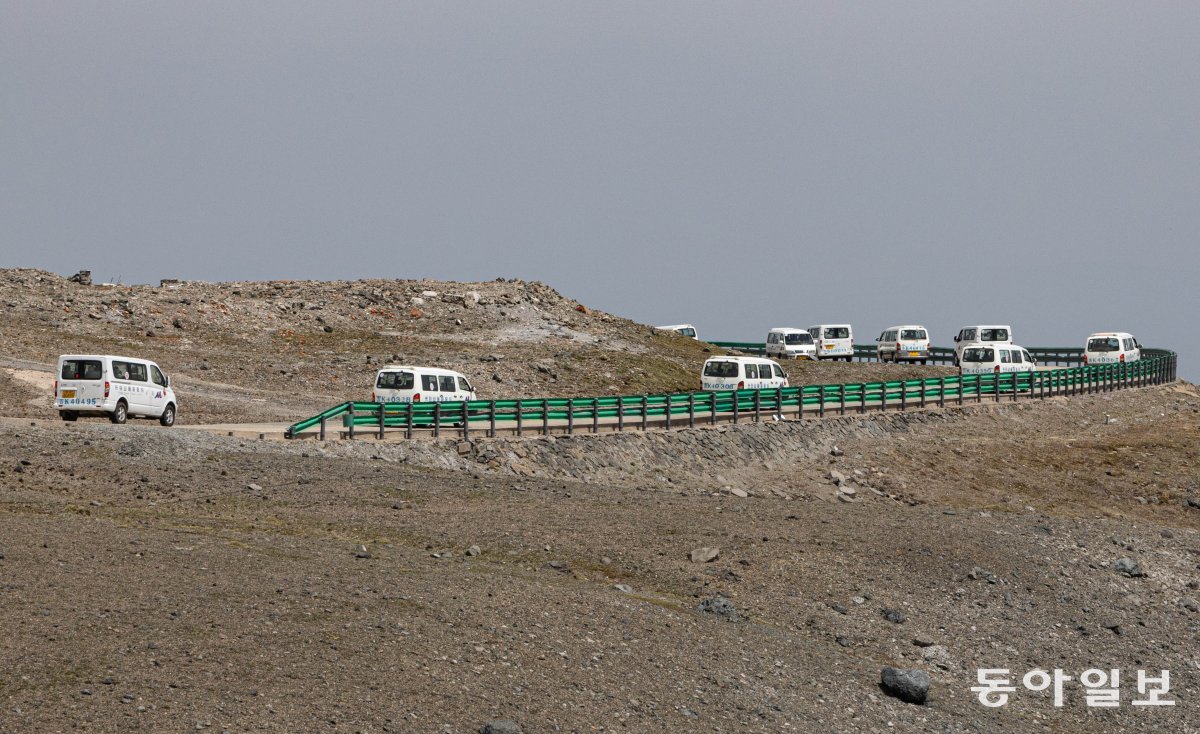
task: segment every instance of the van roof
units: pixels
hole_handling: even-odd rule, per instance
[[[1097,332],[1089,335],[1089,339],[1096,337],[1108,337],[1131,338],[1134,336],[1130,333],[1124,332]]]
[[[962,329],[975,328],[973,329],[994,328],[1002,328],[1011,330],[1011,326],[1004,324],[973,324],[961,327]]]
[[[964,349],[976,347],[980,348],[1017,349],[1024,349],[1028,352],[1027,348],[1020,345],[1010,343],[988,342],[981,342],[977,341],[963,344]]]
[[[767,362],[775,364],[775,361],[765,357],[745,356],[738,356],[731,355],[727,356],[722,356],[712,357],[706,360],[706,365],[708,362],[721,361],[744,362]]]
[[[920,329],[928,331],[925,326],[917,324],[905,324],[903,325],[899,325],[886,327],[884,331],[895,329]]]
[[[653,327],[660,330],[673,330],[683,328],[696,328],[691,324],[676,324],[672,325],[666,325]]]
[[[840,327],[845,327],[850,328],[852,325],[848,323],[825,323],[821,324],[813,324],[807,328]]]
[[[85,354],[65,354],[58,357],[59,362],[68,359],[88,359],[101,360],[106,359],[110,360],[127,361],[154,363],[153,361],[145,358],[132,357],[117,355]]]
[[[769,333],[772,332],[800,332],[807,333],[806,329],[802,329],[797,327],[775,327],[770,329]]]
[[[378,370],[378,372],[406,370],[413,371],[419,371],[434,374],[441,374],[448,375],[463,376],[462,373],[444,368],[404,365],[385,365]]]

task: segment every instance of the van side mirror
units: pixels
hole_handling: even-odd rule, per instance
[[[956,335],[953,339],[955,342],[959,342],[961,341],[961,337],[960,335]]]
[[[164,374],[163,377],[164,377],[165,387],[170,387],[171,385],[171,380],[169,376]]]

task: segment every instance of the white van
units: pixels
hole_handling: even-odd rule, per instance
[[[1101,332],[1090,335],[1085,345],[1084,361],[1087,365],[1134,362],[1139,360],[1141,355],[1141,346],[1132,334],[1121,332]]]
[[[979,343],[1000,344],[1012,344],[1012,328],[1007,325],[978,325],[963,327],[954,338],[955,344],[955,365],[959,365],[964,350],[967,345]]]
[[[694,326],[690,324],[678,324],[674,325],[656,326],[656,329],[664,331],[672,331],[687,337],[698,340],[697,332]]]
[[[157,418],[162,425],[168,427],[174,424],[177,412],[177,401],[168,378],[153,361],[110,355],[63,355],[58,358],[54,389],[55,405],[64,421],[75,421],[79,416],[107,415],[113,423],[122,424],[130,417]]]
[[[476,392],[466,377],[460,373],[440,368],[399,365],[388,365],[377,371],[371,401],[381,403],[451,402],[476,400]]]
[[[919,325],[902,325],[890,327],[883,331],[876,341],[877,353],[880,362],[918,361],[922,364],[927,364],[930,352],[930,339],[926,328]]]
[[[780,327],[771,329],[768,334],[765,346],[765,356],[783,359],[816,359],[816,345],[811,335],[803,329]]]
[[[816,359],[844,359],[848,361],[852,361],[854,353],[852,326],[848,324],[823,324],[810,326],[807,330],[812,337],[816,345]]]
[[[960,374],[964,375],[993,373],[1026,372],[1036,370],[1036,362],[1030,355],[1026,349],[1017,345],[995,342],[977,342],[964,345],[960,365]]]
[[[702,390],[753,390],[772,389],[789,386],[787,375],[777,363],[768,359],[756,357],[730,356],[709,358],[702,369],[701,382]]]

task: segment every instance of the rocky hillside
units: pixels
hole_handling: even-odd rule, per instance
[[[482,398],[632,394],[698,389],[701,364],[715,351],[711,346],[598,311],[563,296],[546,284],[516,280],[469,283],[404,280],[232,282],[165,282],[159,286],[113,286],[81,283],[41,270],[0,269],[0,361],[2,367],[46,372],[59,354],[71,352],[122,353],[155,359],[172,376],[181,392],[180,423],[243,420],[294,420],[341,401],[368,399],[375,370],[385,363],[427,364],[459,370],[471,378]],[[828,382],[911,373],[915,367],[822,364],[790,366],[799,381]],[[23,378],[35,397],[14,399],[15,391],[7,391],[0,410],[5,415],[53,416],[47,400],[50,377],[0,373],[0,381]]]

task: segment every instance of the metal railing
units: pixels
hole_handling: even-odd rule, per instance
[[[382,438],[389,432],[409,438],[419,435],[496,436],[500,429],[517,435],[642,430],[654,427],[667,430],[720,423],[808,418],[975,403],[1097,393],[1175,381],[1177,356],[1169,350],[1143,349],[1143,359],[1129,363],[1078,366],[1028,372],[963,375],[895,381],[818,385],[759,390],[713,391],[586,398],[547,398],[480,401],[397,403],[347,402],[289,426],[284,435],[290,439],[312,434],[324,440],[331,427],[351,438],[364,434]],[[1082,361],[1082,349],[1029,349],[1040,359]]]

